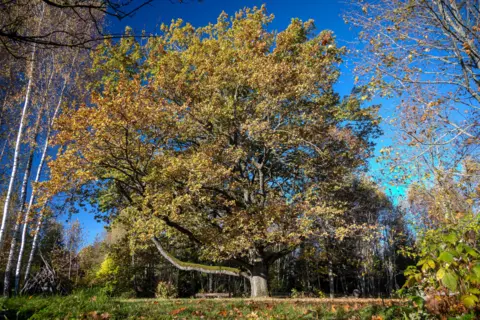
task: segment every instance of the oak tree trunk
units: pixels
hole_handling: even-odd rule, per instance
[[[264,297],[268,297],[268,269],[267,265],[262,261],[264,260],[258,259],[261,260],[254,263],[252,270],[252,274],[250,278],[251,290],[251,297],[254,298]]]

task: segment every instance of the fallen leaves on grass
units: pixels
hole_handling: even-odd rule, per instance
[[[193,310],[192,315],[202,317],[204,317],[204,315],[202,311],[198,310],[195,311],[194,312]]]
[[[181,307],[183,308],[176,309],[170,312],[170,315],[177,315],[187,309],[185,308],[187,307]]]
[[[86,316],[87,316],[87,319],[91,319],[100,320],[100,319],[105,320],[110,319],[110,314],[106,312],[100,314],[99,315],[97,311],[91,311],[93,312],[89,312]]]
[[[219,312],[219,315],[224,317],[228,315],[228,312],[225,310],[223,310]]]

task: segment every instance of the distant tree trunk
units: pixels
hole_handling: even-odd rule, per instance
[[[334,298],[335,293],[334,282],[333,264],[331,258],[330,258],[328,262],[328,268],[329,286],[330,298]]]
[[[69,261],[68,276],[69,281],[71,278],[72,261],[71,255],[71,252],[69,249]]]
[[[11,132],[9,132],[8,135],[3,144],[3,146],[0,152],[0,163],[2,162],[4,153],[8,144],[9,140],[10,140]]]

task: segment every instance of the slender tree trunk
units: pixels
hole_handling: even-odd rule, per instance
[[[30,253],[28,262],[26,268],[24,279],[25,281],[28,280],[29,275],[30,273],[31,267],[36,249],[38,245],[39,240],[39,236],[42,224],[43,224],[44,216],[44,212],[43,207],[39,215],[33,241],[32,243],[32,247]]]
[[[32,192],[30,196],[29,203],[24,215],[24,221],[19,252],[17,262],[15,274],[15,291],[18,295],[19,290],[20,275],[24,251],[29,220],[32,207],[36,194],[35,189],[32,189]],[[44,162],[48,145],[48,134],[47,138],[37,170],[35,180],[33,185],[39,182],[40,177]]]
[[[0,163],[2,163],[4,153],[8,144],[9,140],[10,140],[11,132],[9,132],[9,133],[3,144],[2,150],[0,152]]]
[[[34,44],[29,71],[29,78],[26,91],[24,103],[22,110],[22,114],[20,120],[19,128],[17,134],[13,162],[12,170],[11,174],[7,193],[4,204],[2,220],[0,228],[0,251],[3,246],[3,244],[9,211],[9,208],[14,186],[17,170],[20,153],[20,148],[22,140],[23,132],[23,128],[25,123],[25,119],[29,104],[30,100],[33,80],[33,76],[35,63],[36,45]]]
[[[28,222],[30,218],[31,212],[32,207],[35,200],[36,194],[36,190],[32,190],[27,210],[24,217],[24,222],[21,239],[21,244],[18,256],[17,264],[15,274],[15,291],[18,295],[20,283],[20,272],[21,274],[23,256],[26,240],[26,236],[28,229]],[[51,131],[61,106],[64,93],[68,80],[69,79],[65,78],[60,94],[59,99],[48,127],[47,131],[40,161],[38,165],[34,183],[34,185],[38,183],[40,179],[46,156],[48,148]],[[75,57],[72,63],[75,63]]]
[[[333,264],[331,258],[330,258],[328,262],[328,272],[329,284],[329,288],[330,298],[332,298],[333,299],[335,294],[334,281]]]
[[[3,293],[4,296],[10,296],[10,289],[11,271],[14,265],[14,260],[17,244],[21,221],[25,210],[27,187],[32,165],[35,148],[32,146],[29,154],[22,184],[20,196],[20,210],[18,211],[13,231],[13,236],[11,242],[7,263],[5,270],[4,284]],[[38,124],[36,129],[38,131]]]
[[[69,262],[68,277],[69,281],[71,278],[71,273],[72,261],[71,254],[71,250],[69,250]]]

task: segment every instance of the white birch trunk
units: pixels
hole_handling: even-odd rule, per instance
[[[31,211],[36,195],[36,191],[37,190],[33,189],[30,197],[28,207],[25,213],[24,218],[24,223],[22,232],[20,249],[18,255],[17,264],[15,272],[15,291],[18,295],[20,283],[20,275],[22,267],[23,254],[25,248],[26,236],[28,229],[28,222],[30,218]],[[44,164],[49,144],[49,140],[52,127],[57,116],[61,105],[64,92],[67,82],[65,78],[58,102],[46,133],[45,141],[40,161],[37,170],[33,186],[39,182]],[[38,239],[35,235],[34,240]],[[32,246],[32,251],[34,250]]]
[[[22,217],[25,209],[26,199],[26,193],[33,160],[34,152],[35,149],[32,147],[29,154],[27,165],[25,171],[21,189],[20,198],[20,210],[18,211],[13,231],[13,236],[11,242],[7,263],[5,270],[3,294],[7,298],[10,294],[10,289],[11,271],[13,267],[14,263],[15,252],[17,245],[18,235],[20,227]]]
[[[36,46],[34,44],[34,48],[32,54],[32,59],[29,71],[29,78],[26,91],[24,104],[22,110],[22,114],[20,119],[20,123],[18,131],[17,136],[14,154],[13,164],[7,194],[5,199],[2,220],[0,228],[0,251],[3,246],[8,215],[9,213],[9,208],[16,176],[20,151],[20,146],[22,141],[23,129],[26,115],[30,99],[31,94],[31,90],[33,79],[33,75],[35,63]]]
[[[28,280],[29,275],[30,273],[31,267],[36,249],[38,245],[39,239],[39,234],[43,223],[44,215],[44,210],[42,209],[38,218],[33,240],[28,262],[26,268],[24,279],[25,281]]]
[[[3,244],[5,236],[5,232],[9,210],[10,203],[17,171],[19,157],[20,151],[20,147],[22,140],[23,130],[25,119],[29,104],[31,95],[34,72],[35,63],[35,59],[37,50],[36,44],[34,44],[33,48],[28,76],[29,78],[25,95],[25,99],[20,120],[15,147],[13,163],[8,189],[4,204],[2,220],[0,228],[0,251],[3,247]],[[37,28],[39,29],[43,21],[45,9],[45,4],[42,4],[42,10],[41,17],[38,23]]]

